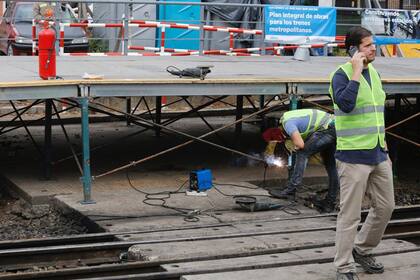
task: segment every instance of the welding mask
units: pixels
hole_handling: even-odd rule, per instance
[[[285,136],[281,128],[268,128],[263,132],[262,137],[266,142],[275,141],[279,143],[283,143],[284,142],[286,137]]]

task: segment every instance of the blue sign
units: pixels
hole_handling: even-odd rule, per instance
[[[385,36],[374,36],[374,40],[375,44],[380,45],[385,45],[404,44],[420,44],[420,39],[403,39]]]
[[[282,6],[273,5],[265,7],[265,40],[269,41],[273,41],[281,43],[301,44],[310,43],[322,43],[335,41],[336,31],[336,9],[332,7],[320,7],[298,6]]]
[[[420,41],[420,11],[396,10],[366,9],[362,12],[361,19],[362,26],[370,30],[375,36],[375,43],[379,45],[384,44],[398,44],[403,43],[405,44],[409,43],[418,44]]]

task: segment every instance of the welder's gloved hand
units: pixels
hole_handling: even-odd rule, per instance
[[[285,141],[285,146],[286,150],[290,153],[289,154],[295,153],[293,152],[296,152],[296,147],[293,142],[289,139]]]
[[[265,149],[264,154],[264,158],[273,157],[274,155],[275,150],[278,143],[278,141],[269,141]]]

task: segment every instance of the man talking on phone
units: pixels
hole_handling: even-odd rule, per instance
[[[340,184],[340,211],[337,217],[336,244],[336,252],[334,263],[337,269],[337,280],[349,280],[356,279],[355,263],[359,264],[367,273],[383,273],[384,267],[371,255],[372,251],[380,242],[395,205],[394,198],[392,169],[385,141],[384,119],[385,97],[380,77],[371,63],[375,60],[376,50],[371,31],[361,27],[352,27],[346,35],[345,45],[347,51],[351,57],[350,61],[340,66],[331,76],[330,94],[333,100],[337,141],[336,163]],[[365,194],[370,200],[370,209],[367,217],[361,229],[357,231],[361,213],[362,201]]]

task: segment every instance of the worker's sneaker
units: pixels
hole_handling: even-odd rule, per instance
[[[353,249],[352,253],[355,262],[361,265],[364,270],[368,273],[383,273],[384,271],[384,266],[380,263],[376,262],[376,260],[373,256],[369,254],[367,255],[362,255],[358,253],[356,249]]]
[[[355,280],[359,279],[356,274],[356,273],[351,272],[345,273],[343,273],[337,272],[336,276],[336,280]]]
[[[295,188],[287,187],[287,188],[282,190],[280,189],[273,189],[269,190],[269,194],[274,197],[282,199],[289,199],[294,200],[295,198],[296,189]]]
[[[322,199],[315,198],[312,203],[313,203],[314,207],[316,207],[320,213],[330,213],[334,211],[335,209],[335,204],[331,202],[327,199]]]

